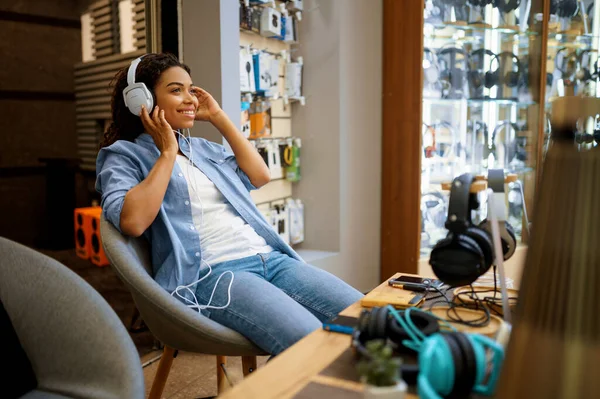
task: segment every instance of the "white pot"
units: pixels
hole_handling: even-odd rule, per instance
[[[393,386],[380,387],[367,384],[365,385],[364,394],[364,399],[403,399],[407,390],[407,386],[404,380],[400,380],[400,382]]]

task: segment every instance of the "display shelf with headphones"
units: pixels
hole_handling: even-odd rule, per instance
[[[534,181],[538,162],[538,124],[544,98],[540,97],[538,79],[544,33],[539,17],[540,5],[518,0],[486,1],[426,0],[423,30],[423,90],[422,94],[423,152],[421,159],[421,213],[421,255],[428,256],[432,247],[447,230],[436,215],[449,207],[448,198],[444,191],[452,180],[463,173],[482,174],[487,175],[489,169],[500,168],[519,177],[519,196],[514,195],[514,182],[506,183],[511,212],[521,212],[520,216],[511,213],[511,219],[522,218],[525,206],[513,204],[516,198],[532,200],[533,185],[522,186]],[[472,189],[485,198],[486,186],[476,183]],[[520,221],[515,230],[520,241],[524,223]],[[554,36],[567,41],[567,36]],[[578,43],[584,43],[586,39],[580,38]],[[441,197],[431,195],[441,192]]]

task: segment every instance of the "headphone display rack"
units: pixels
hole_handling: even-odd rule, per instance
[[[540,87],[542,58],[546,52],[550,58],[561,48],[565,48],[565,67],[573,76],[579,72],[568,63],[575,61],[579,69],[594,62],[598,53],[590,49],[598,41],[591,30],[575,30],[576,21],[548,32],[544,30],[543,10],[540,5],[525,0],[503,1],[471,0],[460,2],[445,0],[424,0],[425,7],[423,31],[423,83],[421,181],[421,256],[428,256],[432,247],[447,234],[444,222],[448,207],[449,182],[462,173],[487,176],[487,169],[500,168],[507,172],[507,218],[514,227],[520,242],[527,240],[524,209],[530,208],[542,154],[539,126],[544,123],[544,104],[549,98],[545,92],[551,92],[550,87]],[[487,189],[487,182],[478,179],[470,189],[479,194]],[[587,51],[590,56],[583,62],[567,55],[574,51]],[[594,65],[585,70],[587,80],[594,76]],[[548,68],[554,69],[553,62],[548,60]]]
[[[241,82],[242,116],[242,132],[248,131],[247,136],[254,146],[262,150],[267,147],[271,150],[281,144],[287,143],[291,150],[292,144],[298,151],[293,154],[299,154],[300,140],[292,133],[292,122],[294,107],[305,105],[306,97],[287,91],[296,83],[290,79],[288,65],[293,63],[302,69],[302,57],[297,57],[295,45],[299,44],[298,35],[299,28],[304,12],[301,1],[289,2],[278,0],[264,2],[240,0],[240,43],[240,57],[246,56],[248,60],[243,68],[240,64],[240,80],[247,76],[248,82]],[[273,215],[287,212],[286,199],[293,198],[293,182],[300,179],[287,179],[282,169],[287,152],[269,151],[266,159],[271,171],[271,181],[265,186],[251,192],[252,199],[267,219],[271,220]],[[265,55],[276,62],[269,68],[255,73],[254,68],[262,63],[253,58],[257,55]],[[287,28],[292,27],[293,35],[285,37],[275,35],[275,31],[281,27],[285,19]],[[277,88],[266,90],[256,90],[259,82]],[[274,221],[274,227],[281,233],[281,225]],[[290,244],[300,244],[300,239],[291,239]],[[259,121],[262,125],[258,128],[250,125]],[[260,110],[252,105],[265,104]],[[286,223],[291,226],[291,214]],[[267,73],[270,79],[263,80]],[[258,129],[260,134],[254,134]],[[302,227],[302,241],[304,236]]]

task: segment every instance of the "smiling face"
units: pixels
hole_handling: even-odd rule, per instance
[[[166,121],[170,124],[173,129],[179,129],[192,128],[194,124],[195,114],[198,107],[198,100],[194,93],[192,80],[189,74],[181,67],[171,67],[163,72],[154,89],[157,105],[160,110],[164,110]]]

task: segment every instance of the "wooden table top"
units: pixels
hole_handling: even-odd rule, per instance
[[[292,398],[308,384],[312,382],[343,388],[358,392],[363,390],[362,384],[326,376],[318,374],[348,349],[351,344],[351,336],[319,329],[310,334],[254,372],[244,380],[218,397],[224,399],[242,398],[247,399],[279,399]],[[362,308],[358,301],[340,313],[344,315],[358,317]],[[386,280],[373,290],[385,290],[390,289]],[[407,393],[405,399],[417,399],[416,395]]]

